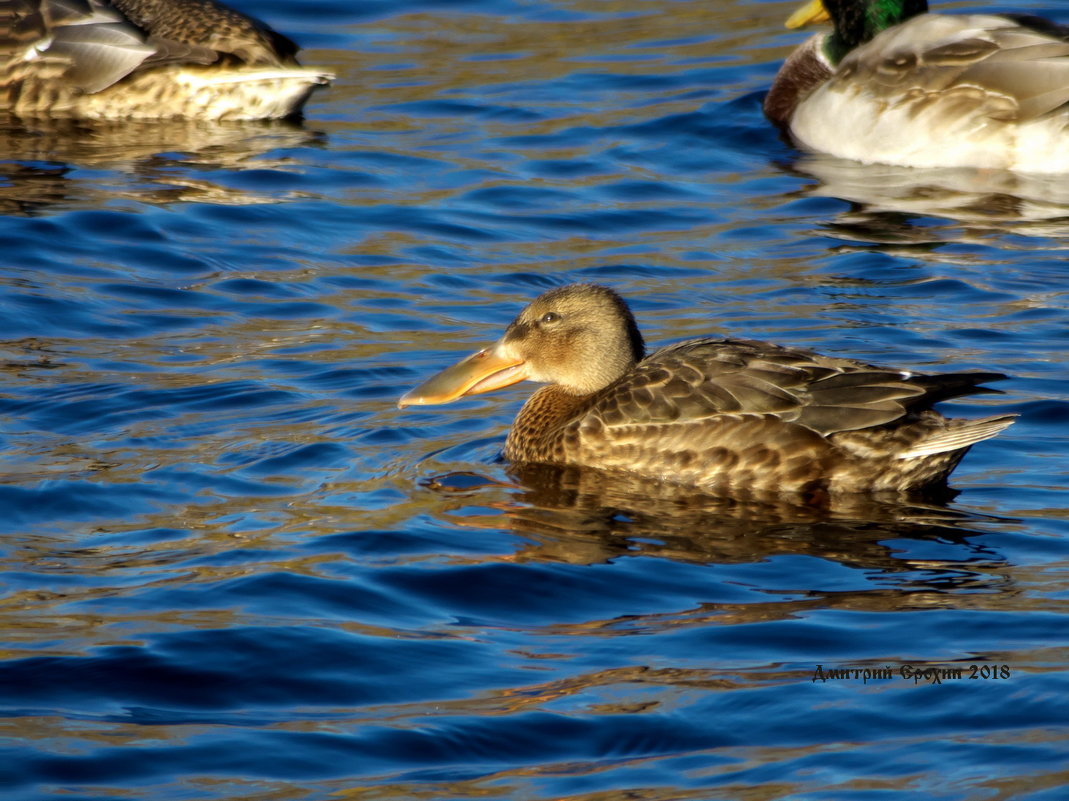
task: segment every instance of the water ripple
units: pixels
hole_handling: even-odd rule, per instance
[[[21,798],[608,798],[830,798],[1005,797],[1045,801],[1063,791],[1064,698],[1069,379],[1065,366],[1069,197],[1062,179],[862,166],[798,153],[763,121],[760,101],[779,63],[803,37],[781,27],[794,2],[657,4],[495,0],[267,3],[254,11],[305,45],[305,61],[339,73],[298,123],[35,124],[0,130],[0,313],[0,449],[2,684],[10,689],[0,714],[0,782]],[[706,498],[674,487],[586,472],[516,469],[499,456],[525,387],[442,406],[397,410],[396,399],[430,373],[493,340],[531,296],[572,280],[610,284],[629,299],[651,346],[710,333],[766,339],[913,369],[1003,371],[999,392],[944,404],[954,416],[1019,413],[1017,425],[971,450],[954,476],[955,498],[858,500],[827,510]],[[1069,20],[1036,0],[1015,0],[1013,9]],[[815,681],[817,666],[860,673]]]

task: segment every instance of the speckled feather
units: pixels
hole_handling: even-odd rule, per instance
[[[300,67],[295,58],[296,45],[262,23],[209,0],[117,0],[112,4],[97,0],[5,0],[0,3],[0,110],[20,117],[151,118],[255,119],[287,116],[298,111],[315,87],[327,84],[333,76],[319,70]]]
[[[291,40],[257,20],[212,0],[112,0],[112,4],[122,12],[130,21],[154,37],[208,47],[220,53],[232,55],[244,63],[279,66],[296,64],[297,45]]]
[[[1013,416],[951,421],[929,408],[940,400],[986,391],[979,384],[1005,377],[996,373],[916,374],[749,340],[695,339],[663,348],[628,368],[623,374],[592,393],[577,393],[555,383],[540,389],[523,406],[509,434],[504,453],[510,461],[589,466],[630,471],[723,492],[739,489],[793,492],[903,491],[942,482],[973,443],[991,437],[1012,423]],[[580,336],[618,343],[626,341],[618,331],[629,324],[616,307],[585,285],[576,285],[548,304],[540,297],[509,328],[538,343],[526,351],[531,362],[548,352],[563,357],[548,344],[557,337],[573,343],[575,332],[539,333],[536,321],[564,299],[572,308],[587,302]],[[552,374],[553,366],[539,365],[540,370]]]

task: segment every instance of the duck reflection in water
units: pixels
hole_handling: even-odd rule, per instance
[[[988,391],[980,385],[1006,376],[983,372],[924,374],[750,340],[701,338],[670,345],[646,356],[644,342],[628,305],[612,290],[599,285],[577,284],[549,290],[524,309],[497,343],[448,368],[403,396],[398,405],[435,404],[508,386],[525,379],[546,383],[523,406],[507,438],[504,455],[513,464],[541,464],[586,467],[691,487],[707,494],[750,498],[781,496],[816,504],[858,492],[911,492],[941,487],[971,445],[995,435],[1013,422],[1012,414],[971,420],[947,418],[932,408],[938,401]]]
[[[0,151],[5,155],[0,164],[0,215],[32,216],[60,208],[101,206],[120,198],[161,205],[183,202],[205,202],[222,205],[245,205],[279,203],[279,192],[250,190],[248,182],[236,184],[228,179],[227,171],[286,169],[293,167],[284,155],[274,159],[271,152],[304,147],[320,147],[325,137],[292,120],[212,122],[198,120],[128,121],[43,119],[0,124]],[[130,178],[118,188],[98,179],[100,170],[114,171]]]
[[[804,185],[783,194],[784,203],[801,196],[833,198],[848,206],[815,226],[836,238],[863,243],[929,245],[945,241],[986,242],[993,233],[1038,236],[1062,236],[1069,213],[1069,185],[1063,176],[1027,175],[1004,170],[984,170],[960,168],[934,168],[922,170],[878,164],[869,165],[819,154],[805,154],[779,165],[784,171],[802,180]]]
[[[632,474],[612,473],[591,468],[525,464],[509,466],[510,477],[518,484],[506,484],[477,473],[452,473],[431,477],[422,483],[445,501],[443,519],[464,528],[507,529],[524,540],[517,550],[502,557],[505,561],[594,565],[634,556],[702,564],[750,564],[788,556],[812,557],[879,576],[880,587],[833,593],[812,592],[804,599],[736,610],[738,614],[783,614],[810,605],[874,609],[912,608],[958,603],[947,593],[997,593],[1006,590],[1006,562],[984,542],[984,535],[1013,521],[945,507],[955,493],[947,488],[927,497],[866,493],[851,494],[821,508],[783,495],[744,500],[708,495],[699,490]],[[494,509],[498,514],[471,515],[471,508]]]

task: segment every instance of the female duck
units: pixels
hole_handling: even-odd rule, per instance
[[[984,15],[953,16],[928,14],[926,0],[813,0],[787,20],[791,28],[831,18],[835,30],[813,37],[784,62],[765,101],[765,114],[805,149],[864,162],[917,167],[980,167],[1044,173],[1069,172],[1069,31],[1039,17]]]
[[[290,40],[256,20],[210,0],[11,0],[0,5],[0,113],[25,118],[129,119],[134,118],[260,119],[285,117],[297,113],[315,88],[329,83],[333,76],[320,70],[301,68],[295,57],[298,47]]]
[[[998,373],[916,374],[749,340],[701,338],[667,346],[648,356],[634,318],[622,298],[603,286],[578,284],[554,289],[537,298],[512,322],[499,342],[445,370],[403,396],[398,405],[436,404],[530,380],[545,383],[523,406],[508,436],[504,455],[513,462],[585,466],[634,472],[721,493],[905,491],[943,482],[972,444],[991,437],[1012,423],[1013,415],[972,420],[948,419],[930,408],[938,401],[984,391],[978,384],[1006,377]]]

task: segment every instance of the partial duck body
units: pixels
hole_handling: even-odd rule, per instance
[[[259,21],[211,0],[3,0],[0,4],[0,112],[17,118],[250,120],[287,117],[298,113],[314,90],[329,83],[334,76],[322,70],[302,67],[295,58],[299,48],[290,40]]]
[[[926,0],[813,0],[787,21],[793,27],[831,19],[833,31],[812,37],[787,59],[765,99],[765,114],[805,150],[865,162],[905,166],[1004,169],[1030,173],[1069,173],[1069,29],[1041,18],[1023,15],[943,15],[927,13]]]

